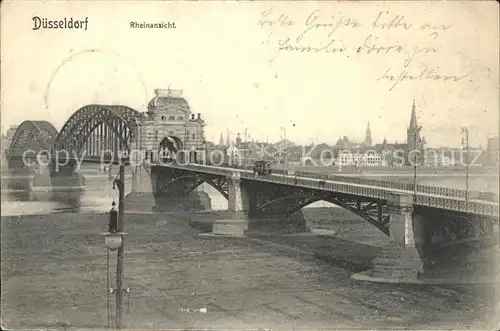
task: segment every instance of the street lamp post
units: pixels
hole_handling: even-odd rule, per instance
[[[122,284],[123,278],[124,256],[124,249],[123,236],[121,245],[117,251],[117,264],[116,287],[116,326],[119,330],[122,325],[122,317],[123,291]],[[124,191],[125,187],[124,182],[125,179],[124,170],[125,167],[121,161],[119,171],[119,177],[114,183],[117,187],[119,191],[118,216],[118,222],[117,231],[120,233],[124,232]]]
[[[285,148],[284,163],[284,169],[287,175],[288,165],[288,151],[286,149],[286,129],[287,128],[283,127],[284,145],[283,147]]]
[[[282,149],[284,153],[283,164],[283,178],[285,177],[285,173],[287,169],[287,157],[285,149],[286,139],[286,129],[283,125],[281,128],[282,132]]]
[[[244,132],[245,138],[244,136],[245,140],[245,144],[244,161],[244,168],[246,174],[247,168],[247,152],[248,148],[247,135],[247,129],[246,127]]]
[[[465,141],[466,157],[465,176],[465,183],[466,187],[465,192],[465,196],[466,212],[468,209],[468,177],[469,159],[468,161],[469,153],[469,134],[468,127],[462,127],[461,129],[463,134],[465,134]]]
[[[113,182],[113,189],[118,188],[119,194],[119,200],[118,213],[114,208],[114,202],[110,215],[108,232],[102,233],[101,234],[105,235],[105,241],[108,251],[108,271],[107,278],[109,283],[109,251],[117,250],[116,289],[109,288],[108,294],[115,294],[116,298],[116,305],[115,324],[117,329],[122,329],[123,305],[123,292],[129,294],[131,290],[123,288],[124,244],[124,235],[127,235],[124,231],[124,200],[125,178],[125,173],[124,156],[120,154],[119,176]],[[108,327],[109,323],[109,302],[108,304]]]
[[[415,155],[415,151],[413,151],[413,154],[416,156],[413,158],[414,166],[414,178],[413,182],[414,190],[414,204],[416,199],[417,193],[417,156]],[[419,126],[416,130],[414,134],[414,148],[417,149],[418,137],[418,135],[422,128],[422,126]]]

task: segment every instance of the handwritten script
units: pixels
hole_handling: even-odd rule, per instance
[[[339,13],[333,14],[321,9],[316,9],[297,19],[269,8],[263,11],[257,23],[258,27],[269,31],[267,42],[276,50],[274,57],[269,62],[273,62],[281,53],[288,52],[307,54],[326,54],[351,59],[366,57],[377,59],[387,57],[394,66],[382,69],[377,81],[388,82],[390,92],[405,81],[422,81],[426,80],[456,82],[467,78],[467,74],[460,74],[441,73],[439,67],[434,67],[427,61],[443,50],[443,43],[440,38],[453,29],[453,25],[440,22],[412,21],[403,15],[382,10],[371,16],[363,15],[363,19]]]

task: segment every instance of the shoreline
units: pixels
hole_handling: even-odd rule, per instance
[[[53,209],[44,211],[41,213],[33,212],[35,213],[24,213],[26,212],[11,214],[5,214],[2,212],[0,216],[3,217],[31,216],[44,215],[52,213],[58,213],[63,212],[83,214],[106,214],[110,211],[108,206],[94,205],[84,205],[86,206],[81,206]],[[226,209],[210,209],[212,210],[196,211],[185,211],[181,212],[177,211],[165,212],[130,210],[125,210],[125,214],[129,214],[166,215],[176,215],[182,213],[187,215],[200,214],[208,214],[219,215],[219,219],[229,211]],[[41,205],[51,203],[50,201],[9,201],[0,203],[0,207],[5,208],[1,205],[24,203]],[[301,210],[315,210],[326,209],[343,210],[343,208],[335,205],[325,207],[319,206],[305,207]],[[28,191],[11,191],[14,193],[19,193],[26,192]]]

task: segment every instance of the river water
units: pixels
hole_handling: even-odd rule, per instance
[[[62,191],[55,194],[40,192],[34,192],[32,197],[26,192],[15,192],[2,189],[1,194],[1,216],[8,216],[42,214],[48,214],[56,212],[105,212],[110,210],[112,201],[118,202],[118,191],[113,189],[111,181],[105,175],[85,175],[87,188],[83,191]],[[418,184],[439,186],[459,189],[465,189],[465,178],[455,177],[418,177]],[[498,193],[498,178],[483,176],[470,176],[469,181],[469,190],[487,191]],[[228,208],[227,200],[212,187],[203,183],[201,187],[211,197],[213,210],[224,210]],[[308,206],[305,208],[324,207],[336,207],[329,202],[319,201]],[[413,180],[412,176],[403,176],[397,178],[393,177],[389,179],[407,182]],[[131,175],[126,177],[126,194],[131,191]],[[375,179],[385,179],[376,176]]]

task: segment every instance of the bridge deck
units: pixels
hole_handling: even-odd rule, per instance
[[[272,174],[268,176],[259,176],[255,177],[253,171],[243,169],[229,168],[196,164],[181,165],[171,164],[166,165],[164,164],[160,166],[226,176],[230,176],[234,173],[239,173],[240,177],[249,180],[274,183],[278,184],[302,187],[325,191],[337,192],[378,199],[386,200],[390,193],[397,193],[414,195],[414,191],[402,189],[372,186],[364,184],[350,183],[332,180],[323,180],[304,177],[298,177],[287,175],[280,175]],[[499,216],[499,208],[498,201],[490,201],[478,199],[468,199],[458,196],[442,195],[424,192],[416,192],[415,199],[415,204],[418,205],[440,209],[450,210],[488,216]]]

